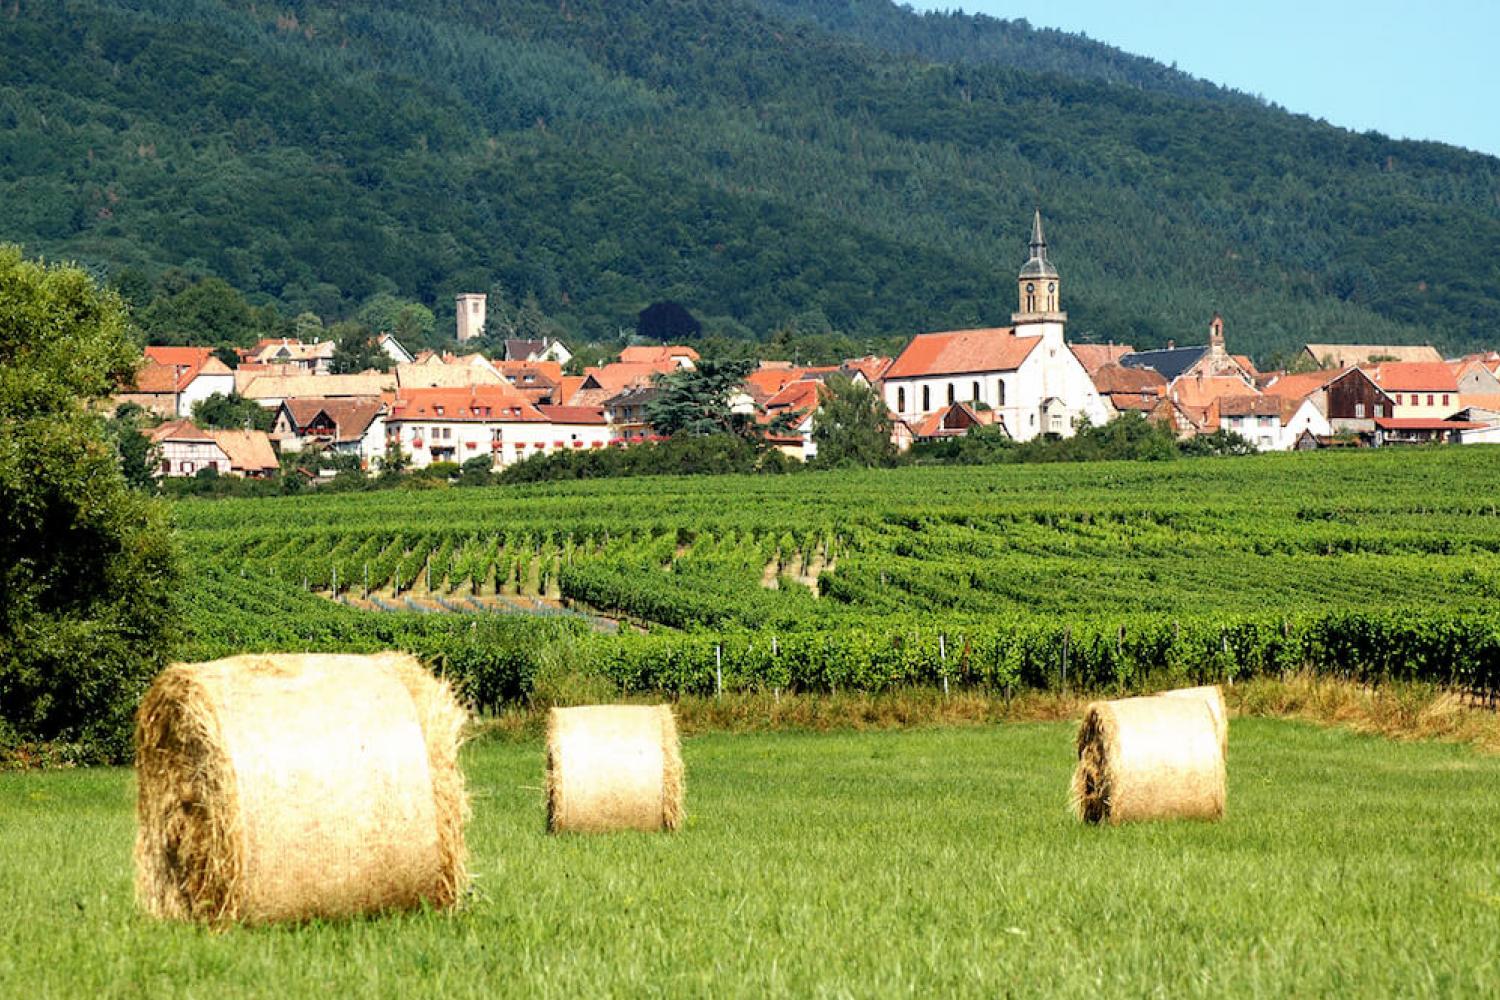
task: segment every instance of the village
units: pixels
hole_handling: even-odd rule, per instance
[[[1227,431],[1259,451],[1500,442],[1500,351],[1447,359],[1431,345],[1308,344],[1292,371],[1259,371],[1248,356],[1231,352],[1223,318],[1213,315],[1202,343],[1138,351],[1128,344],[1068,342],[1060,273],[1050,259],[1040,211],[1033,217],[1029,256],[1017,276],[1017,306],[1011,326],[916,334],[896,357],[867,356],[814,367],[762,359],[728,405],[763,428],[765,441],[791,458],[808,461],[818,455],[813,433],[828,380],[837,374],[870,388],[887,407],[895,449],[962,436],[982,427],[1021,443],[1045,435],[1068,437],[1086,422],[1098,426],[1130,412],[1169,427],[1180,440]],[[413,354],[387,332],[377,342],[391,362],[390,370],[333,375],[334,342],[273,339],[238,352],[234,367],[209,347],[148,347],[136,380],[113,397],[114,407],[135,404],[162,422],[148,431],[156,477],[268,476],[280,469],[281,455],[313,451],[340,457],[373,474],[394,459],[413,469],[485,459],[491,471],[558,451],[625,447],[662,439],[648,417],[661,377],[693,368],[703,359],[688,345],[628,346],[613,361],[569,374],[572,352],[559,340],[506,340],[503,357],[424,351]],[[207,428],[194,421],[195,408],[216,396],[247,400],[275,414],[270,430]],[[456,296],[455,318],[459,345],[479,337],[486,324],[486,295],[473,293]]]

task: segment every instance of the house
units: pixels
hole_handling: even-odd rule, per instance
[[[132,402],[162,417],[190,416],[196,404],[217,393],[227,396],[235,392],[233,371],[214,355],[213,349],[204,347],[146,347],[145,364],[137,373],[134,383],[115,395],[115,405]]]
[[[497,366],[504,377],[535,404],[562,405],[560,390],[563,381],[562,366],[555,362],[547,361],[530,362],[526,361],[501,361]]]
[[[504,467],[537,454],[547,454],[567,448],[604,446],[608,441],[609,431],[601,410],[596,417],[575,407],[537,407],[510,385],[473,385],[463,388],[422,388],[399,391],[386,419],[387,445],[408,452],[415,467],[422,468],[439,461],[463,462],[479,456],[490,456],[492,468]]]
[[[1493,366],[1481,358],[1475,357],[1447,363],[1454,373],[1460,396],[1486,396],[1500,394],[1500,377],[1497,377]]]
[[[310,344],[291,338],[263,339],[253,348],[244,355],[244,363],[260,365],[282,365],[309,374],[328,374],[331,370],[332,361],[336,348],[336,342],[316,340]]]
[[[385,418],[388,408],[380,397],[313,398],[299,397],[284,400],[279,408],[271,434],[283,453],[296,452],[309,447],[319,447],[335,454],[353,454],[359,457],[362,468],[371,468],[385,453]]]
[[[1320,407],[1321,396],[1316,392],[1299,399],[1288,396],[1250,394],[1227,396],[1218,400],[1219,429],[1242,437],[1259,451],[1292,451],[1305,433],[1316,437],[1328,437],[1332,434],[1328,419]]]
[[[1220,429],[1220,402],[1224,399],[1241,396],[1259,396],[1259,391],[1240,374],[1206,375],[1201,367],[1191,375],[1177,378],[1167,389],[1167,395],[1175,405],[1171,422],[1182,437],[1213,433]],[[1187,427],[1182,426],[1178,416],[1186,419]]]
[[[625,388],[604,402],[602,408],[612,432],[612,443],[622,444],[635,443],[657,439],[646,417],[647,406],[659,395],[659,390],[653,385],[638,385]]]
[[[503,361],[550,361],[565,367],[572,359],[573,355],[560,340],[546,338],[534,340],[512,338],[504,340],[503,351]]]
[[[883,374],[883,393],[888,409],[914,427],[927,415],[961,401],[995,410],[1012,436],[1021,442],[1042,434],[1071,435],[1078,419],[1104,423],[1110,414],[1084,367],[1063,340],[1066,315],[1060,308],[1060,276],[1049,259],[1039,211],[1034,218],[1029,258],[1018,275],[1019,310],[1012,315],[1012,327],[962,330],[916,335]]]
[[[395,363],[399,364],[410,363],[414,360],[414,356],[391,333],[381,333],[377,339],[377,345],[382,352]]]
[[[1481,425],[1459,432],[1459,443],[1468,444],[1488,443],[1500,444],[1500,396],[1487,398],[1492,401],[1483,406],[1469,406],[1454,415],[1453,420]]]
[[[1167,348],[1123,354],[1116,362],[1125,367],[1154,369],[1171,384],[1183,378],[1201,375],[1208,377],[1237,377],[1253,389],[1256,372],[1248,357],[1228,354],[1225,338],[1223,318],[1217,312],[1210,321],[1208,344],[1186,347],[1176,347],[1170,340]]]
[[[1264,381],[1263,393],[1296,400],[1317,396],[1320,409],[1328,421],[1331,434],[1353,434],[1366,444],[1374,444],[1375,420],[1394,416],[1395,398],[1385,393],[1361,368],[1349,367],[1340,371],[1326,370],[1294,374],[1274,374]]]
[[[691,348],[679,345],[661,346],[628,346],[620,352],[619,362],[629,364],[647,364],[668,366],[666,370],[692,369],[701,358],[697,352]]]
[[[1376,418],[1375,442],[1377,446],[1412,444],[1435,444],[1462,443],[1464,433],[1480,435],[1490,426],[1476,421],[1425,417],[1408,417],[1404,418]]]
[[[764,427],[781,418],[787,426],[774,432],[766,429],[764,438],[786,456],[808,462],[817,456],[818,447],[813,435],[816,414],[821,405],[824,382],[816,378],[808,378],[789,383],[764,404],[756,421]]]
[[[1152,367],[1128,368],[1117,363],[1111,362],[1099,366],[1090,373],[1097,392],[1116,414],[1131,411],[1135,411],[1150,415],[1167,391],[1168,381]]]
[[[602,366],[586,368],[578,386],[571,394],[564,397],[564,403],[571,405],[603,406],[607,400],[628,388],[651,385],[658,376],[677,369],[668,364],[654,363],[632,363],[618,362]]]
[[[928,415],[910,429],[914,443],[928,442],[963,436],[975,427],[998,426],[1002,431],[1006,430],[1002,419],[993,410],[979,410],[968,402],[958,401]]]
[[[541,405],[536,408],[548,421],[553,430],[552,443],[553,449],[581,450],[602,448],[611,443],[612,430],[602,407],[579,407],[559,405]]]
[[[1405,420],[1414,419],[1440,420],[1450,416],[1460,408],[1458,382],[1451,366],[1440,362],[1385,362],[1361,368],[1378,387],[1395,401],[1392,418]]]
[[[247,380],[239,390],[240,395],[272,410],[278,409],[287,398],[329,398],[378,397],[397,390],[397,376],[393,373],[374,372],[349,375],[291,375],[257,374]]]
[[[1309,360],[1321,368],[1341,369],[1386,361],[1425,363],[1437,363],[1443,360],[1441,354],[1430,346],[1312,344],[1305,344],[1304,353]]]
[[[279,464],[269,438],[264,432],[237,430],[208,430],[197,427],[190,420],[178,419],[162,424],[148,433],[148,438],[154,447],[158,464],[153,473],[158,477],[191,477],[206,469],[210,469],[222,475],[236,475],[262,478],[276,471]]]

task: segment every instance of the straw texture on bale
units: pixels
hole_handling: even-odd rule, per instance
[[[604,832],[622,830],[677,830],[684,817],[684,779],[676,721],[670,705],[638,706],[615,705],[553,708],[548,717],[546,768],[548,829],[553,832]]]
[[[1072,780],[1072,799],[1079,818],[1091,822],[1121,823],[1142,820],[1185,818],[1217,820],[1224,814],[1226,790],[1225,760],[1213,714],[1203,698],[1145,697],[1092,703],[1088,707],[1077,737],[1078,764]]]
[[[1214,720],[1215,729],[1219,739],[1221,750],[1227,759],[1229,729],[1227,707],[1220,687],[1216,685],[1169,690],[1161,693],[1161,697],[1200,699],[1207,705]]]
[[[452,906],[466,886],[464,825],[469,807],[456,755],[466,716],[449,689],[405,653],[373,655],[245,655],[207,663],[174,665],[160,675],[143,700],[137,719],[138,830],[136,848],[137,896],[147,912],[162,918],[218,922],[267,922],[342,917],[422,905]]]

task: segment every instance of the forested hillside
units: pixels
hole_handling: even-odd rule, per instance
[[[764,338],[779,328],[837,329],[867,340],[1008,318],[1032,207],[1045,211],[1075,336],[1150,344],[1199,337],[1211,312],[1224,311],[1232,346],[1264,356],[1305,340],[1430,340],[1452,350],[1500,339],[1500,161],[1444,146],[1353,134],[1278,110],[1078,37],[980,18],[917,15],[876,0],[432,0],[417,7],[388,0],[253,3],[248,0],[11,0],[0,8],[0,238],[131,279],[215,275],[287,318],[309,310],[331,321],[382,293],[427,303],[444,322],[456,290],[505,288],[587,337],[611,337],[651,300],[674,299],[689,305],[711,331]]]

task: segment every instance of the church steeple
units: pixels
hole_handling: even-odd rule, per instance
[[[1060,309],[1060,275],[1047,256],[1048,247],[1044,234],[1040,212],[1038,208],[1034,214],[1029,258],[1021,269],[1018,277],[1019,307],[1013,319],[1016,324],[1046,320],[1060,320],[1066,318]]]

